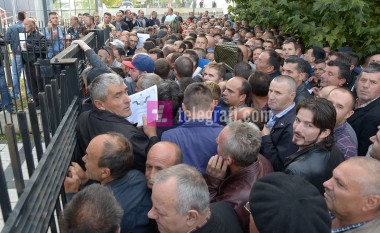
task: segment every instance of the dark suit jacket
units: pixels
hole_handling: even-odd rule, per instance
[[[380,97],[368,105],[362,108],[356,109],[354,113],[351,117],[346,120],[352,127],[356,133],[358,140],[358,155],[365,156],[367,152],[369,145],[371,145],[369,138],[377,133],[377,128],[380,124]]]
[[[261,152],[272,164],[275,171],[283,171],[286,157],[287,157],[294,153],[298,150],[298,146],[292,142],[293,132],[292,126],[295,119],[295,107],[291,110],[281,118],[277,120],[271,131],[271,133],[262,137],[261,148]]]
[[[121,21],[121,27],[123,31],[130,31],[129,25],[125,22],[123,21]],[[116,27],[116,21],[114,21],[112,22],[110,23]]]

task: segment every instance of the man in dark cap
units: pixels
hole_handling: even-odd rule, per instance
[[[250,233],[303,233],[330,233],[331,223],[329,213],[324,199],[316,188],[303,178],[278,172],[267,175],[256,182],[253,187],[250,194],[249,201],[246,205],[246,210],[251,213]]]

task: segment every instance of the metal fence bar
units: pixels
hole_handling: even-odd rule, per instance
[[[36,109],[35,104],[34,102],[29,102],[28,105],[29,117],[31,125],[31,128],[33,136],[36,151],[38,162],[41,158],[43,153],[40,130],[38,122],[38,118]]]
[[[37,233],[45,232],[48,227],[50,220],[50,216],[52,216],[67,170],[73,152],[76,139],[75,129],[76,119],[78,114],[77,97],[75,97],[60,124],[41,160],[27,185],[24,192],[21,196],[13,211],[9,217],[3,229],[2,233],[20,232]]]
[[[53,92],[51,85],[46,85],[45,87],[45,91],[46,91],[48,107],[50,119],[50,123],[52,134],[54,134],[58,126],[58,119],[56,119],[56,115],[54,112],[55,105],[52,92]]]
[[[19,126],[20,133],[22,138],[24,153],[27,166],[28,170],[29,177],[31,177],[34,171],[35,167],[34,161],[33,159],[32,148],[30,140],[28,125],[27,121],[26,112],[24,111],[20,111],[17,113],[17,117]]]
[[[39,93],[39,100],[41,112],[41,118],[43,131],[45,143],[45,147],[47,148],[50,143],[50,127],[49,123],[50,121],[48,113],[48,107],[46,101],[46,97],[45,93]]]
[[[9,154],[10,154],[12,168],[14,176],[14,181],[15,183],[18,196],[20,197],[25,187],[22,171],[19,153],[18,152],[16,136],[15,130],[13,124],[7,124],[5,127],[5,132],[8,143]]]
[[[55,118],[57,121],[58,123],[61,119],[60,106],[58,99],[58,95],[59,89],[58,91],[57,81],[54,79],[51,80],[52,93],[52,97],[54,105],[54,110]]]
[[[7,184],[5,176],[3,167],[2,166],[1,157],[0,160],[0,194],[1,192],[0,199],[0,205],[4,221],[8,221],[7,220],[9,216],[12,211],[9,195],[7,187]]]
[[[35,141],[37,154],[39,162],[31,176],[30,180],[24,185],[22,178],[21,164],[17,149],[14,127],[6,127],[7,134],[11,145],[9,149],[11,156],[16,158],[11,158],[15,181],[19,199],[12,212],[8,195],[0,195],[6,199],[0,201],[4,202],[9,208],[2,206],[3,216],[8,218],[1,233],[20,232],[36,233],[47,232],[58,232],[58,227],[54,213],[60,214],[66,202],[63,184],[70,161],[75,148],[76,140],[76,120],[79,113],[79,105],[82,94],[79,79],[79,74],[83,68],[84,54],[78,45],[72,45],[52,59],[51,65],[59,82],[53,79],[50,85],[45,85],[45,91],[38,94],[40,102],[42,127],[46,146],[46,150],[43,154],[40,131],[37,113],[33,102],[28,103],[31,126]],[[106,40],[102,30],[102,34],[90,33],[84,39],[86,43],[98,47],[104,44],[96,40]],[[35,62],[38,77],[53,77],[47,74],[52,70],[43,62]],[[29,132],[25,113],[20,115],[21,127],[23,132]],[[26,145],[25,158],[30,157],[28,155],[30,146]],[[0,189],[7,186],[2,184],[1,173],[0,176]],[[30,138],[23,135],[27,141],[31,144]]]

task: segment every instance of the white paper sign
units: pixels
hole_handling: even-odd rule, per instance
[[[26,51],[27,50],[26,47],[26,34],[24,33],[19,33],[20,46],[22,51]]]
[[[143,43],[149,38],[150,38],[150,34],[137,33],[137,35],[139,39],[138,43],[136,47],[138,49],[142,47],[143,47]]]
[[[134,94],[130,96],[131,102],[130,107],[132,112],[131,116],[127,118],[128,121],[132,123],[137,123],[137,126],[141,126],[143,125],[142,118],[143,116],[147,117],[148,111],[147,105],[148,101],[154,101],[155,103],[155,107],[152,107],[151,103],[149,108],[152,108],[148,110],[151,112],[156,112],[158,107],[157,106],[158,95],[157,94],[157,85],[155,85],[142,91]]]

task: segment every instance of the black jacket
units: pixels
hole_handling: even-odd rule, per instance
[[[298,146],[292,142],[293,132],[292,126],[295,119],[295,107],[282,117],[277,120],[271,131],[270,135],[266,135],[262,137],[261,148],[261,154],[265,156],[272,164],[275,171],[283,171],[286,157],[290,156],[298,150]]]
[[[362,108],[356,109],[353,115],[346,120],[351,125],[355,132],[357,136],[358,142],[358,155],[365,156],[368,150],[368,147],[373,143],[368,139],[373,136],[377,133],[377,128],[380,124],[380,96],[379,98],[366,106]]]
[[[296,104],[301,101],[309,98],[312,97],[312,96],[308,90],[306,84],[304,82],[299,86],[297,87],[296,92],[295,102]]]
[[[47,45],[46,40],[44,35],[36,30],[34,30],[34,31],[27,35],[26,45],[27,45],[26,51],[23,51],[22,56],[23,60],[26,62],[35,62],[38,58],[42,59],[46,59],[47,51]]]
[[[314,145],[309,147],[301,150],[290,156],[286,159],[284,172],[288,174],[297,175],[303,177],[316,187],[317,187],[322,195],[324,191],[323,183],[332,177],[332,172],[340,163],[344,161],[344,157],[341,151],[334,145],[331,151],[319,144]]]
[[[119,22],[121,23],[121,29],[124,31],[130,31],[129,25],[125,22],[123,21]],[[114,21],[110,23],[115,26],[116,29],[116,21]]]
[[[85,166],[81,158],[85,155],[85,151],[89,143],[95,136],[109,132],[115,132],[120,133],[130,140],[133,146],[134,160],[133,168],[141,171],[145,174],[145,164],[148,151],[152,145],[158,142],[158,137],[153,137],[149,139],[144,133],[142,129],[137,127],[122,117],[120,117],[110,112],[93,108],[95,109],[84,112],[78,117],[76,129],[77,133],[77,143],[74,156],[74,161],[78,163],[82,166]]]
[[[131,30],[136,26],[137,26],[137,19],[134,24],[132,21],[132,19],[130,19],[130,20],[125,18],[124,22],[125,21],[128,25],[130,31]]]

